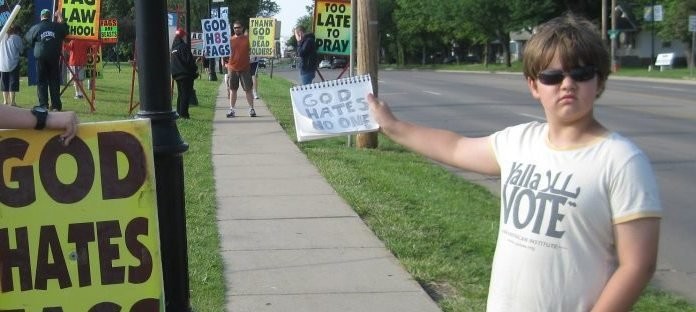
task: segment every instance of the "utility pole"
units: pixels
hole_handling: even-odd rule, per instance
[[[217,81],[216,69],[215,62],[218,60],[215,58],[208,58],[208,65],[209,73],[208,71],[209,78],[208,76],[209,81]],[[212,17],[212,4],[213,0],[208,0],[208,12],[207,17],[210,18]],[[218,16],[219,18],[219,14],[218,12]]]
[[[602,16],[601,19],[601,36],[602,40],[606,43],[607,37],[607,21],[606,23],[607,15],[607,2],[606,0],[602,0],[601,5],[601,12]]]
[[[654,45],[655,37],[655,0],[652,0],[651,7],[651,57],[649,67],[651,70],[654,63],[655,55],[655,49]]]
[[[357,71],[358,75],[370,74],[372,83],[373,93],[378,95],[378,78],[379,42],[378,35],[377,0],[357,0],[358,19],[357,24]],[[368,133],[361,133],[356,135],[356,148],[376,148],[378,145],[378,132],[370,132]]]
[[[617,43],[617,38],[618,34],[616,31],[617,22],[616,19],[616,0],[612,0],[611,3],[610,13],[611,15],[611,33],[610,37],[611,41],[611,52],[610,50],[611,58],[611,68],[612,72],[616,72],[618,70],[617,65],[618,67],[616,55]]]
[[[187,48],[191,51],[191,19],[190,0],[185,0],[185,6],[186,26],[185,24],[186,30],[186,40]],[[190,97],[187,101],[189,106],[194,106],[198,105],[198,101],[197,96],[195,90],[195,86],[193,91],[190,95]]]

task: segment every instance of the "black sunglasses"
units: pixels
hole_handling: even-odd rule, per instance
[[[547,85],[555,85],[561,83],[566,76],[570,76],[574,81],[581,82],[587,81],[593,79],[597,73],[597,69],[593,66],[589,65],[591,66],[586,66],[574,68],[567,72],[560,70],[546,70],[539,73],[538,78],[541,83]]]

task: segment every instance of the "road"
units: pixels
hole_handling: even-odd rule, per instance
[[[606,91],[596,103],[595,114],[601,123],[634,141],[650,158],[660,187],[664,213],[661,228],[660,252],[657,272],[653,284],[696,302],[696,211],[693,199],[696,191],[696,82],[662,82],[614,77],[610,77]],[[390,104],[394,113],[400,118],[430,126],[448,129],[467,136],[484,136],[504,127],[534,120],[544,120],[542,108],[530,95],[525,82],[520,74],[501,74],[419,71],[380,71],[379,76],[379,96]],[[486,185],[494,194],[498,194],[499,183],[496,179],[453,170],[465,178]],[[277,73],[297,82],[297,71],[288,72],[281,69]],[[326,79],[335,79],[338,75],[338,70],[322,70]]]

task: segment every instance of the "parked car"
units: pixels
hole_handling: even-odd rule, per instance
[[[332,68],[332,65],[330,61],[328,60],[322,60],[319,65],[320,70],[321,69],[328,68]]]
[[[266,59],[264,58],[262,58],[258,60],[258,68],[266,68]]]
[[[458,56],[448,56],[443,59],[443,64],[447,64],[458,63],[459,59]]]
[[[347,63],[346,59],[340,58],[335,58],[332,62],[330,66],[330,68],[334,69],[335,68],[345,68],[347,64]]]
[[[469,54],[460,58],[460,62],[469,63],[481,63],[481,58],[477,56],[472,54]]]
[[[447,64],[468,63],[480,63],[480,58],[475,55],[471,55],[460,56],[462,57],[456,56],[449,56],[444,58],[443,60],[443,64]]]

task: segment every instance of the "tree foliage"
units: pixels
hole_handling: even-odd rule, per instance
[[[692,43],[692,33],[688,31],[688,19],[690,15],[696,15],[696,0],[664,0],[664,21],[660,23],[658,34],[663,38],[670,40],[677,40],[683,42],[685,47],[685,56],[689,65],[693,67],[691,54],[695,51],[691,51]]]
[[[313,25],[314,5],[306,5],[305,9],[307,13],[299,18],[298,19],[295,24],[291,26],[294,34],[294,28],[298,26],[303,26],[308,32],[313,29]],[[290,37],[286,42],[286,47],[292,47],[294,51],[297,47],[298,43],[294,36],[290,36]]]
[[[387,53],[402,55],[398,58],[408,59],[416,53],[420,54],[421,62],[425,62],[429,59],[435,62],[436,57],[425,56],[443,55],[448,52],[467,53],[478,47],[485,46],[492,43],[509,42],[509,32],[524,29],[529,29],[559,11],[558,6],[555,1],[549,0],[440,0],[436,5],[431,2],[404,0],[391,0],[393,4],[388,0],[383,0],[388,7],[393,7],[392,21],[384,21],[380,15],[380,24],[395,25],[386,41],[397,41],[393,46],[404,51],[387,51]],[[503,49],[507,52],[507,45],[502,45]]]

